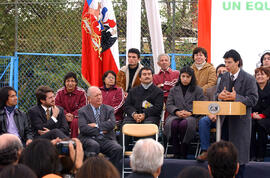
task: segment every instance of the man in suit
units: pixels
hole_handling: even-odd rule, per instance
[[[114,113],[114,108],[108,105],[102,104],[102,94],[100,88],[93,86],[88,89],[87,93],[89,104],[83,107],[78,111],[79,121],[79,125],[80,133],[78,138],[80,139],[83,145],[84,151],[86,157],[100,153],[100,152],[104,154],[109,157],[111,162],[120,170],[120,161],[122,157],[122,148],[117,142],[115,137],[114,128],[116,123]]]
[[[210,129],[216,127],[216,115],[211,115],[213,114],[206,116],[201,118],[199,121],[199,134],[200,138],[201,148],[202,153],[196,158],[197,160],[202,162],[207,160],[207,150],[210,145]],[[208,101],[215,101],[215,95],[217,90],[217,86],[219,85],[221,77],[227,70],[224,64],[220,64],[216,69],[217,81],[217,85],[207,89],[206,92],[206,96]]]
[[[23,112],[16,108],[17,102],[18,101],[17,94],[14,88],[7,86],[2,88],[1,87],[0,94],[0,134],[1,135],[5,133],[10,133],[15,135],[19,137],[23,145],[27,145],[32,142],[33,138],[33,134],[31,128],[27,115]]]
[[[32,126],[34,133],[35,138],[44,138],[52,140],[58,137],[62,139],[63,138],[68,138],[69,132],[69,128],[64,114],[64,110],[60,107],[55,106],[55,98],[53,90],[50,87],[46,86],[40,86],[36,89],[35,93],[37,100],[38,104],[30,108],[28,112],[28,115],[31,121]]]
[[[222,138],[227,139],[233,143],[236,147],[238,149],[240,166],[239,173],[236,177],[243,177],[245,165],[249,161],[249,157],[251,132],[251,115],[252,107],[256,105],[258,98],[258,94],[257,89],[256,82],[255,78],[240,68],[242,65],[242,60],[240,54],[234,49],[227,51],[223,57],[225,62],[225,65],[228,71],[228,72],[223,75],[217,90],[217,95],[219,100],[226,101],[232,101],[241,102],[246,105],[246,115],[240,116],[225,116],[222,125]]]

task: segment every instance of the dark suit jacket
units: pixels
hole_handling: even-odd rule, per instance
[[[33,134],[32,132],[30,123],[28,118],[26,114],[15,108],[14,111],[14,117],[13,117],[17,128],[20,136],[21,137],[21,141],[25,144],[28,139],[33,139]],[[6,133],[7,133],[7,124],[6,126],[7,117],[6,113],[4,109],[1,109],[0,112],[0,135]]]
[[[154,176],[153,175],[149,173],[138,172],[134,172],[130,174],[129,174],[127,178],[154,178]]]
[[[44,127],[49,129],[50,130],[57,128],[61,130],[62,132],[68,136],[69,134],[69,127],[65,117],[63,108],[62,108],[58,106],[59,110],[59,113],[56,119],[57,119],[57,123],[56,123],[51,119],[47,120],[45,111],[42,107],[41,105],[36,105],[32,107],[31,107],[28,112],[28,116],[30,119],[34,134],[35,134],[35,137],[39,136],[38,131],[39,130],[43,130]],[[51,114],[52,116],[52,113]]]
[[[94,138],[100,135],[100,131],[106,131],[109,133],[104,134],[105,137],[111,139],[115,139],[114,129],[116,121],[115,120],[114,112],[114,108],[108,105],[102,104],[100,107],[100,121],[99,128],[93,128],[88,125],[88,124],[92,123],[96,123],[94,112],[90,104],[89,104],[79,109],[78,113],[78,117],[79,117],[78,121],[80,132],[80,137],[89,137]]]
[[[163,105],[163,91],[159,88],[152,84],[148,89],[144,89],[141,85],[135,87],[130,90],[124,106],[124,110],[128,115],[128,116],[132,117],[132,113],[136,112],[139,113],[144,113],[146,118],[150,116],[160,117],[162,111]],[[142,107],[142,103],[146,100],[152,104],[153,106],[146,109]]]
[[[234,85],[234,88],[236,92],[236,97],[235,101],[241,102],[246,105],[246,115],[240,116],[227,116],[228,120],[229,137],[229,141],[233,142],[239,152],[239,158],[240,164],[248,163],[249,159],[250,142],[251,134],[251,113],[252,107],[256,105],[258,98],[258,94],[256,82],[255,78],[241,69]],[[229,88],[230,76],[229,71],[222,76],[219,86],[217,90],[217,95],[223,91],[224,87]]]

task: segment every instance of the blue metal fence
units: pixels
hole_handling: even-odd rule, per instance
[[[48,85],[56,91],[63,86],[63,78],[66,73],[71,71],[76,73],[78,77],[81,75],[81,54],[58,54],[36,53],[24,53],[18,52],[13,56],[0,56],[0,83],[1,87],[6,86],[13,86],[18,93],[19,101],[19,108],[24,111],[27,111],[31,106],[35,104],[35,97],[34,93],[36,88],[41,85]],[[190,64],[191,58],[191,54],[169,54],[171,57],[171,65],[172,69],[178,69],[185,65]],[[141,63],[146,66],[153,66],[152,54],[141,54]],[[119,56],[120,66],[125,65],[126,61],[126,54],[120,54]],[[78,86],[87,89],[87,85],[82,81],[81,77],[78,78]]]

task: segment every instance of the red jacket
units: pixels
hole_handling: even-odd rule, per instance
[[[108,89],[105,89],[105,88],[103,85],[100,89],[102,93],[103,99],[103,104],[109,105],[113,107],[114,109],[114,113],[117,121],[121,120],[123,116],[123,112],[122,107],[124,103],[124,92],[122,88],[118,87],[115,86]]]
[[[78,111],[81,107],[86,105],[87,103],[87,99],[85,90],[79,87],[75,87],[77,88],[72,92],[70,93],[69,94],[64,86],[57,91],[55,100],[55,104],[64,108],[64,112],[66,116],[67,113],[70,113],[74,115],[74,116],[78,116]]]
[[[156,86],[160,84],[162,84],[165,86],[161,87],[162,91],[163,89],[164,95],[165,100],[166,100],[169,94],[170,89],[175,86],[179,78],[179,71],[173,70],[171,68],[167,68],[169,69],[165,71],[161,70],[160,71],[158,74],[153,75],[153,82]]]

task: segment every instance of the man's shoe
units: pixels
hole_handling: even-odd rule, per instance
[[[204,152],[196,158],[198,160],[196,161],[202,162],[207,161],[207,152]]]

